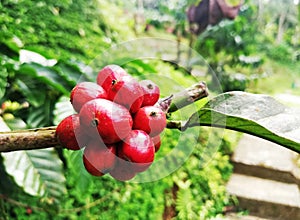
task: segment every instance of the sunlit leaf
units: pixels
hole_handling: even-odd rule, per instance
[[[288,108],[283,105],[270,96],[253,94],[242,92],[229,92],[218,96],[209,101],[205,106],[192,116],[185,126],[189,127],[201,125],[215,127],[227,128],[233,130],[250,134],[273,142],[300,153],[300,110],[296,109]]]
[[[27,119],[27,123],[30,128],[35,128],[42,127],[46,126],[50,124],[51,105],[51,104],[50,100],[45,100],[45,103],[42,105],[38,107],[35,107],[31,108],[30,113]]]
[[[26,50],[20,50],[20,55],[19,59],[21,63],[36,63],[45,66],[53,66],[58,62],[54,59],[49,59],[49,60],[45,58],[45,57],[38,53],[32,51]]]
[[[66,117],[72,114],[74,114],[74,110],[70,101],[70,98],[65,96],[62,96],[55,105],[54,112],[54,124],[57,125]]]
[[[0,70],[0,100],[4,95],[6,90],[7,82],[7,78],[8,74],[5,68],[4,68]],[[0,60],[1,62],[1,57]]]
[[[23,188],[25,192],[31,195],[38,196],[45,196],[51,200],[57,200],[66,192],[65,183],[65,178],[63,174],[63,168],[62,163],[54,149],[40,149],[42,150],[22,151],[18,151],[6,153],[2,153],[1,155],[3,159],[6,172],[13,178],[17,185]],[[10,129],[0,117],[0,131],[9,131]],[[25,125],[25,122],[21,123],[19,118],[18,123],[10,123],[11,129],[15,130],[19,128],[20,124]]]
[[[5,119],[5,122],[10,129],[13,130],[17,130],[26,129],[27,127],[26,123],[21,119],[19,118],[13,118],[11,119]]]
[[[29,194],[37,196],[46,196],[55,199],[57,199],[63,195],[66,191],[64,181],[65,183],[65,178],[63,175],[62,163],[54,149],[41,149],[43,150],[25,151],[20,151],[5,153],[1,154],[4,159],[4,163],[7,173],[12,176],[16,183],[21,187]]]
[[[52,87],[66,95],[69,95],[69,91],[72,89],[72,85],[71,85],[54,70],[50,67],[46,67],[39,64],[34,63],[30,63],[30,64],[22,64],[18,73],[20,76],[25,75],[33,77],[41,82],[45,83],[47,85],[52,86]]]

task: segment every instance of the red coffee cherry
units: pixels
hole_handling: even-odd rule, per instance
[[[56,136],[58,139],[63,148],[66,148],[72,150],[78,150],[86,144],[87,140],[86,136],[82,129],[80,125],[79,116],[78,114],[73,114],[63,119],[58,125],[56,129]]]
[[[159,135],[164,129],[166,126],[166,115],[161,109],[154,106],[146,106],[141,108],[140,108],[138,112],[135,114],[133,122],[133,129],[143,130],[147,133],[152,137]]]
[[[117,157],[116,161],[115,166],[109,173],[113,178],[118,180],[121,181],[127,181],[132,179],[136,176],[136,172],[132,167],[132,163],[123,159],[119,157]]]
[[[91,82],[81,82],[74,87],[71,92],[70,99],[71,102],[75,111],[79,112],[82,106],[87,102],[94,99],[99,98],[107,99],[107,94],[105,90],[99,85],[95,83]]]
[[[144,97],[143,101],[142,106],[153,106],[158,100],[160,96],[160,90],[159,88],[153,81],[149,80],[143,80],[138,83],[140,84],[143,91],[143,97]]]
[[[143,102],[143,92],[141,87],[139,84],[133,77],[129,76],[125,76],[117,80],[113,81],[113,83],[111,87],[107,92],[108,92],[108,99],[112,101],[122,105],[129,109],[131,113],[134,113],[138,111],[141,106]]]
[[[108,65],[101,69],[97,76],[97,84],[101,86],[107,91],[109,90],[112,85],[113,81],[119,80],[121,77],[130,75],[123,69],[123,68],[117,65],[113,65],[112,63],[112,65]]]
[[[132,130],[122,143],[120,148],[118,150],[118,157],[119,157],[128,161],[132,162],[131,166],[135,172],[142,172],[149,168],[149,166],[153,163],[155,151],[154,145],[149,135],[145,132],[141,130]]]
[[[160,135],[156,135],[158,136],[152,137],[152,140],[154,144],[155,148],[155,152],[156,152],[160,149],[161,143],[161,139]]]
[[[80,120],[81,125],[87,134],[92,137],[96,137],[100,136],[105,144],[112,144],[118,142],[127,137],[132,129],[132,118],[128,110],[123,106],[105,99],[95,99],[90,101],[83,105],[79,114]]]
[[[26,208],[26,213],[27,215],[31,215],[33,212],[33,210],[29,207]]]
[[[86,169],[91,175],[96,176],[101,176],[107,173],[114,168],[115,163],[116,159],[116,149],[115,145],[108,145],[106,146],[102,141],[98,139],[94,139],[89,142],[87,146],[84,150],[83,157],[83,162]]]

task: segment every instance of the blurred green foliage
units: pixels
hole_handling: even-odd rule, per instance
[[[66,59],[76,59],[81,61],[88,62],[114,43],[123,39],[128,39],[127,32],[127,17],[123,18],[115,22],[109,14],[113,12],[116,17],[123,11],[106,1],[101,1],[91,0],[87,1],[81,0],[74,2],[70,0],[56,1],[23,1],[5,0],[0,2],[0,39],[10,39],[15,38],[22,44],[24,49],[33,50],[49,58]]]

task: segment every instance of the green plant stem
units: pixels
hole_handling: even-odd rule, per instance
[[[176,111],[199,100],[208,96],[208,91],[207,86],[205,82],[199,82],[186,89],[181,92],[172,95],[163,99],[159,100],[158,104],[159,104],[161,108],[169,113],[175,112]],[[170,102],[167,101],[172,101]]]
[[[46,211],[42,208],[34,206],[30,206],[27,204],[25,204],[21,202],[17,201],[6,196],[7,195],[0,194],[0,201],[3,200],[16,206],[27,208],[31,208],[32,210],[41,211]]]
[[[0,152],[9,152],[21,150],[28,150],[41,149],[55,147],[61,147],[57,138],[55,135],[56,127],[54,126],[52,127],[38,128],[34,129],[14,131],[0,132]],[[174,112],[196,101],[208,96],[208,90],[206,85],[204,82],[200,82],[183,91],[172,95],[164,99],[161,99],[157,104],[168,113]]]

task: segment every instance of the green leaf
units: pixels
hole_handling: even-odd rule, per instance
[[[36,196],[46,196],[57,200],[66,192],[65,183],[65,178],[63,174],[63,168],[62,163],[54,149],[41,149],[43,150],[25,151],[20,151],[5,153],[1,154],[4,160],[4,163],[7,173],[12,176],[15,181],[19,186],[23,188],[25,192],[31,195]]]
[[[50,125],[51,107],[51,101],[48,99],[46,99],[44,104],[38,107],[33,107],[30,109],[30,113],[27,119],[27,123],[30,128],[35,128],[42,127]]]
[[[0,91],[0,99],[4,96],[8,83],[8,78],[9,72],[14,71],[16,66],[17,66],[14,60],[13,60],[5,55],[1,55],[1,52],[0,55]],[[0,46],[0,52],[1,50],[1,44]]]
[[[125,64],[125,68],[127,68],[128,69],[130,74],[140,75],[148,73],[154,73],[158,71],[150,64],[148,64],[141,60],[137,59],[136,60],[132,60],[131,62]]]
[[[224,128],[246,133],[268,140],[300,153],[300,110],[296,109],[288,108],[283,105],[270,96],[264,95],[252,94],[244,92],[229,92],[219,95],[211,100],[202,108],[198,112],[193,114],[184,126],[187,127],[199,126],[199,125]]]
[[[70,101],[70,98],[65,96],[62,96],[57,102],[55,105],[54,112],[54,124],[57,125],[66,117],[70,115],[75,113],[75,112]]]
[[[25,96],[27,101],[32,105],[35,107],[41,106],[44,102],[46,98],[46,93],[45,88],[41,84],[29,77],[24,76],[22,79],[18,79],[15,81],[19,88],[20,88],[20,92]]]
[[[68,82],[57,73],[54,69],[50,67],[46,67],[39,64],[33,63],[29,63],[31,64],[25,64],[21,65],[19,70],[17,74],[21,76],[25,75],[30,76],[34,78],[47,85],[51,86],[66,95],[69,95],[69,91],[72,89],[73,85]]]
[[[89,80],[85,74],[83,73],[78,65],[69,62],[65,62],[59,61],[55,66],[55,68],[58,72],[70,85],[74,86],[80,81],[89,81]]]
[[[8,39],[2,40],[0,42],[0,49],[1,53],[8,55],[10,57],[18,57],[20,49],[23,45],[23,44],[19,38],[15,36],[12,37]]]
[[[17,185],[23,188],[25,192],[31,195],[36,196],[47,196],[50,200],[53,199],[57,201],[66,191],[65,184],[65,178],[63,174],[63,167],[62,163],[57,154],[56,150],[48,148],[50,149],[46,149],[27,151],[18,151],[6,153],[2,153],[1,155],[4,161],[3,162],[6,172],[11,176],[12,176]],[[2,119],[0,116],[0,131],[9,131],[10,129]],[[23,126],[26,124],[19,121],[22,119],[18,119],[18,124],[10,124],[12,129],[17,129],[20,125]]]
[[[70,178],[71,180],[75,180],[76,182],[72,184],[75,188],[76,194],[77,195],[81,197],[78,199],[83,199],[86,197],[83,195],[88,195],[88,190],[89,190],[91,185],[92,185],[95,178],[90,175],[86,170],[83,164],[82,159],[82,151],[74,151],[66,150],[66,148],[63,152],[66,159],[68,165],[68,169],[70,173]]]
[[[4,120],[8,127],[12,130],[19,130],[26,129],[27,127],[26,123],[20,118],[14,118],[10,119],[4,119]]]
[[[89,65],[87,65],[82,62],[78,61],[72,61],[77,67],[78,69],[79,67],[80,72],[84,74],[84,75],[87,79],[87,81],[93,81],[95,80],[95,76],[96,76],[99,70],[94,71],[92,67]]]
[[[26,50],[20,50],[20,55],[19,59],[21,63],[35,63],[39,64],[43,66],[52,66],[56,64],[58,62],[54,59],[47,60],[45,57],[38,53],[32,51]]]
[[[6,89],[7,83],[8,71],[7,73],[6,68],[2,68],[0,71],[0,99],[4,96]],[[0,60],[1,62],[1,57]]]

